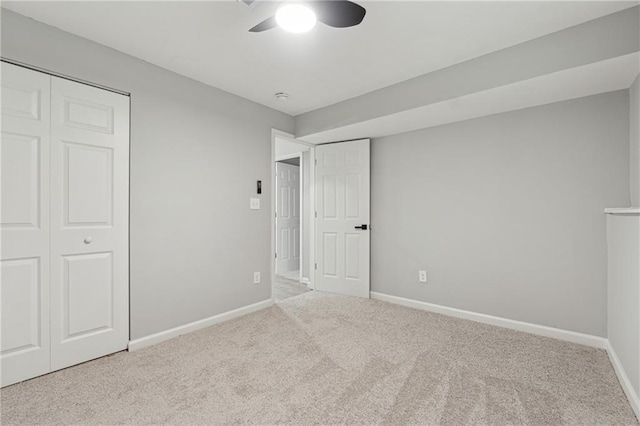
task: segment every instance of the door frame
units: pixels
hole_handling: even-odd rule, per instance
[[[287,158],[276,158],[275,152],[276,144],[276,139],[282,139],[288,142],[304,145],[309,148],[309,217],[305,218],[309,224],[310,249],[308,254],[309,270],[309,282],[307,285],[309,289],[315,290],[315,181],[315,145],[295,138],[293,134],[276,129],[272,129],[271,136],[271,198],[270,208],[271,218],[271,248],[270,261],[271,297],[272,301],[275,302],[275,294],[274,290],[275,276],[275,248],[276,238],[275,234],[276,226],[275,216],[276,208],[276,161]],[[301,263],[303,259],[304,250],[301,243]],[[301,186],[301,195],[303,190],[304,182]],[[301,155],[297,154],[294,156],[300,156],[302,161]],[[301,264],[301,275],[303,269]]]

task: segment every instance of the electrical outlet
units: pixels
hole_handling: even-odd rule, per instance
[[[254,272],[253,277],[253,283],[255,284],[259,284],[261,279],[260,274],[260,272]]]
[[[250,209],[253,210],[259,210],[260,208],[260,199],[258,198],[250,198]]]
[[[420,270],[419,273],[419,282],[424,283],[428,282],[427,281],[427,271],[423,270]]]

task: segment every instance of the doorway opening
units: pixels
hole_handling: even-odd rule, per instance
[[[279,132],[274,135],[273,150],[274,191],[273,216],[273,253],[272,298],[277,301],[300,295],[313,289],[312,257],[313,251],[313,227],[312,208],[313,175],[312,170],[313,158],[313,147],[295,140],[293,136]]]

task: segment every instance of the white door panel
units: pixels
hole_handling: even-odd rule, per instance
[[[276,214],[277,214],[276,225],[276,274],[283,274],[300,269],[300,167],[284,163],[276,162],[277,183]]]
[[[316,223],[317,246],[316,257],[318,268],[316,272],[316,289],[348,295],[364,297],[369,297],[369,269],[370,235],[368,229],[357,229],[363,225],[370,225],[370,161],[369,140],[356,141],[322,145],[316,147],[317,167],[316,165],[317,207],[318,216]]]
[[[52,368],[59,369],[124,349],[128,342],[128,200],[129,102],[128,97],[52,77],[51,142],[52,157],[51,170],[51,209],[52,253],[51,276],[52,295],[51,312]]]
[[[2,62],[2,136],[0,142],[0,225],[1,259],[0,263],[1,333],[0,343],[1,384],[4,386],[50,372],[49,281],[50,252],[49,245],[49,182],[50,76],[11,65]]]
[[[2,319],[0,360],[3,386],[124,349],[128,342],[128,190],[129,102],[127,97],[8,64],[2,63],[2,137],[0,145],[1,202],[0,207],[1,254],[0,279]]]

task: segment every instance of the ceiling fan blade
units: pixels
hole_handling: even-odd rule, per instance
[[[342,28],[354,26],[360,24],[364,18],[366,11],[362,6],[347,0],[319,0],[312,3],[314,9],[318,20],[331,27]]]
[[[271,17],[263,21],[250,29],[249,32],[260,32],[268,30],[277,27],[277,23],[274,15]]]

